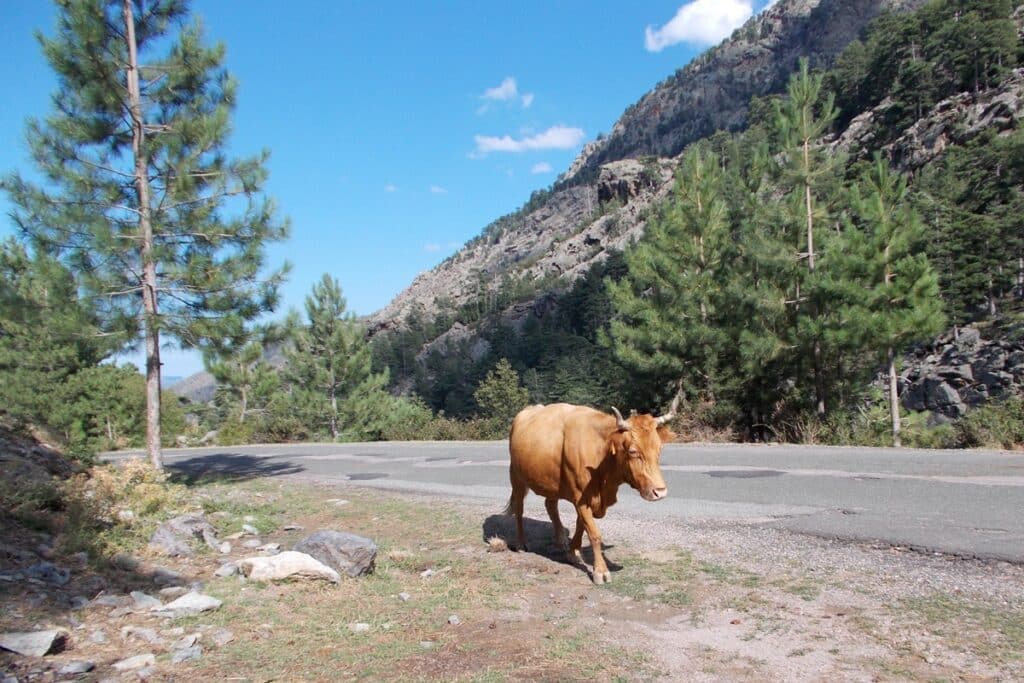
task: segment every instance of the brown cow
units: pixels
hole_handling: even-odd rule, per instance
[[[667,496],[667,488],[659,466],[662,444],[675,437],[665,424],[673,417],[678,405],[677,395],[668,414],[656,418],[648,414],[633,415],[626,421],[615,407],[613,416],[588,407],[567,404],[537,405],[523,409],[513,421],[509,438],[511,495],[506,512],[516,516],[518,548],[524,549],[523,504],[528,488],[545,499],[546,508],[554,527],[555,541],[566,551],[570,562],[582,564],[581,549],[583,531],[587,532],[594,554],[593,581],[598,584],[609,582],[611,577],[601,551],[601,535],[593,519],[603,517],[607,509],[616,502],[618,488],[624,482],[636,489],[646,501],[657,501]],[[565,499],[574,505],[578,516],[575,532],[570,546],[558,514],[558,499]]]

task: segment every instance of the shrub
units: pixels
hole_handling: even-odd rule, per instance
[[[1004,401],[991,403],[972,410],[955,424],[955,429],[957,445],[964,447],[979,447],[1012,449],[1024,446],[1024,398],[1012,397]]]

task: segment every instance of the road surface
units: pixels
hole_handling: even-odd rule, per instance
[[[998,451],[940,451],[792,446],[670,444],[663,450],[662,467],[669,489],[668,499],[649,504],[623,486],[616,509],[655,518],[721,521],[764,525],[830,538],[875,542],[961,556],[1024,563],[1024,454]],[[496,511],[502,509],[509,495],[507,442],[406,442],[241,446],[166,450],[167,467],[195,476],[220,473],[246,477],[296,475],[325,482],[350,480],[364,486],[493,502]],[[546,520],[540,500],[531,494],[527,499],[527,514]],[[114,460],[140,453],[106,454]],[[564,518],[573,519],[566,503]]]

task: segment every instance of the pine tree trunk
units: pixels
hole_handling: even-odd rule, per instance
[[[132,146],[134,161],[134,181],[138,202],[138,223],[141,240],[140,248],[143,271],[142,291],[144,314],[146,361],[146,414],[147,430],[146,443],[147,453],[154,467],[163,470],[160,425],[161,364],[160,357],[156,265],[153,252],[154,241],[150,210],[148,163],[144,146],[145,136],[138,68],[138,60],[132,4],[132,0],[123,0],[123,10],[129,59],[126,69],[126,77],[129,100],[129,111],[133,133]]]
[[[901,447],[901,421],[898,400],[898,388],[895,361],[895,352],[892,346],[888,348],[889,397],[893,447],[897,448]]]
[[[330,422],[331,424],[332,440],[337,441],[339,433],[338,426],[338,410],[337,395],[335,389],[332,387],[330,391],[331,405],[332,412]]]
[[[825,391],[822,364],[822,352],[820,339],[816,338],[813,345],[813,365],[816,399],[816,412],[819,418],[823,418],[826,413]],[[813,210],[811,186],[809,180],[805,180],[805,201],[807,241],[808,268],[810,273],[815,272],[815,257],[813,237]],[[809,173],[810,162],[809,155],[809,139],[804,139],[803,150],[805,172]],[[816,306],[812,304],[812,316],[817,318],[819,313]]]

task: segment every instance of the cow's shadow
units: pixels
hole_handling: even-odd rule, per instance
[[[542,521],[523,516],[524,531],[528,548],[527,552],[543,557],[551,561],[573,567],[585,573],[592,578],[593,554],[592,548],[587,542],[581,551],[586,567],[569,561],[564,550],[555,542],[553,524],[547,520]],[[516,526],[514,516],[501,514],[487,516],[482,526],[483,538],[485,542],[494,537],[502,539],[512,550],[516,545]],[[621,570],[622,566],[612,561],[608,555],[608,551],[616,546],[609,544],[603,544],[602,549],[605,561],[610,571],[615,572]],[[570,536],[574,527],[569,525],[568,529]]]

